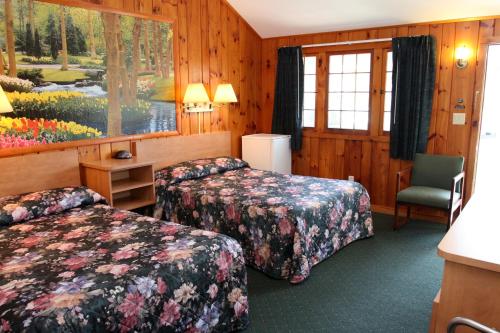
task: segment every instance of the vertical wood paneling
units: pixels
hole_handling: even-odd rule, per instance
[[[319,177],[328,178],[334,178],[334,159],[330,158],[336,154],[335,140],[329,139],[321,139],[319,145],[318,175]]]
[[[223,82],[229,82],[229,50],[228,46],[230,42],[229,38],[229,28],[227,14],[228,10],[228,6],[225,2],[221,2],[221,40],[220,44],[221,50],[221,72]],[[226,105],[221,109],[222,117],[222,130],[229,130],[229,116],[230,106]]]
[[[186,7],[187,13],[187,28],[188,48],[189,70],[188,75],[189,83],[194,83],[203,82],[202,49],[201,17],[201,0],[189,0]],[[190,116],[190,128],[191,134],[197,134],[201,132],[203,128],[203,121],[204,113],[198,113]]]
[[[257,77],[261,78],[262,62],[261,56],[262,54],[262,47],[261,38],[256,35],[252,35],[252,42],[248,45],[252,51],[251,64],[253,71],[248,79],[249,79],[252,85],[252,93],[251,97],[252,105],[252,111],[248,117],[251,121],[247,123],[247,130],[249,133],[253,133],[257,131],[258,118],[261,110],[261,81],[254,80],[253,78]]]
[[[179,71],[178,75],[180,76],[179,80],[180,84],[179,89],[181,92],[180,99],[181,101],[186,89],[186,88],[189,83],[189,67],[190,65],[188,53],[188,24],[187,19],[178,21],[178,35]],[[182,112],[181,115],[181,131],[183,135],[187,135],[191,134],[190,125],[190,115],[186,113]],[[178,16],[181,17],[187,18],[187,5],[186,0],[179,0],[178,7]]]
[[[496,36],[500,36],[500,19],[496,19],[495,22],[494,31],[495,31],[494,35]]]
[[[361,174],[362,152],[362,141],[355,140],[347,140],[345,146],[345,157],[344,174],[342,178],[346,178],[353,175],[356,181],[361,181]]]
[[[222,82],[222,50],[221,29],[222,25],[220,1],[212,1],[208,7],[208,22],[210,22],[208,38],[209,60],[209,77],[211,90],[210,95],[214,97],[217,85]],[[222,111],[219,106],[211,115],[211,128],[216,131],[220,130],[222,125],[221,116]]]
[[[476,62],[476,52],[472,52],[469,62],[471,65],[464,69],[460,69],[455,66],[453,68],[452,88],[450,106],[451,112],[462,112],[462,110],[456,108],[459,99],[464,99],[462,104],[465,108],[467,126],[456,126],[449,122],[447,141],[447,153],[450,155],[458,155],[467,156],[470,131],[470,125],[472,114],[473,95],[475,78]],[[468,46],[473,50],[477,50],[477,43],[479,31],[479,21],[473,21],[471,22],[462,22],[456,23],[455,40],[455,49],[464,45]]]
[[[446,153],[446,146],[448,129],[448,125],[450,118],[450,109],[451,87],[453,68],[454,66],[455,24],[443,24],[443,29],[439,70],[438,93],[438,112],[436,116],[436,135],[434,153],[438,154],[442,154]]]
[[[239,106],[242,106],[241,94],[240,85],[241,87],[240,76],[240,63],[241,59],[240,44],[239,17],[234,12],[232,8],[228,8],[227,14],[228,30],[228,43],[227,47],[229,56],[228,60],[229,76],[229,80],[232,84],[235,92],[239,99]],[[231,105],[229,109],[229,129],[236,129],[241,127],[240,118],[240,112],[242,112],[241,108],[234,105]],[[233,153],[240,155],[241,146],[240,139],[236,130],[232,130],[232,135],[231,137]]]
[[[310,139],[309,151],[310,149],[309,160],[309,175],[314,176],[318,176],[319,174],[319,154],[320,140],[314,137]]]
[[[251,91],[251,85],[248,79],[251,71],[251,62],[250,55],[251,57],[250,43],[251,39],[241,27],[245,23],[241,20],[237,20],[240,27],[239,32],[239,38],[241,54],[239,61],[240,81],[240,88],[239,86],[240,94],[240,112],[235,114],[237,121],[238,127],[242,129],[245,134],[247,125],[245,122],[246,117],[251,111],[251,103],[250,99]],[[240,143],[238,139],[238,146]]]
[[[340,179],[345,178],[344,171],[345,149],[345,140],[336,140],[335,145],[335,151],[333,169],[333,177],[331,178],[335,178]]]
[[[361,171],[360,182],[366,187],[369,192],[371,191],[371,171],[372,157],[371,159],[372,153],[372,145],[370,141],[362,141],[362,148],[361,163],[360,167]]]
[[[277,54],[277,39],[273,39],[262,45],[262,78],[267,78],[262,80],[262,109],[259,115],[259,130],[266,132],[270,132],[271,128],[270,123],[271,125],[272,114],[274,99],[274,82],[273,78],[275,73]]]
[[[389,174],[388,175],[389,165],[388,145],[384,143],[377,142],[373,144],[372,151],[371,179],[371,186],[372,190],[371,195],[372,199],[372,203],[376,205],[386,205],[386,197],[388,180]]]
[[[430,123],[429,134],[428,148],[427,149],[428,153],[433,154],[434,152],[435,143],[437,134],[436,133],[436,128],[438,109],[438,97],[440,77],[440,73],[439,66],[441,59],[441,48],[443,33],[442,29],[442,25],[436,24],[430,26],[430,34],[434,36],[436,43],[436,76],[433,99],[432,114]]]
[[[207,92],[210,98],[214,98],[211,93],[210,78],[210,58],[209,37],[209,33],[210,27],[208,23],[208,0],[201,0],[200,6],[201,6],[200,12],[201,40],[202,66],[202,81],[207,88]],[[204,113],[203,116],[202,129],[203,133],[207,133],[211,132],[211,121],[212,113]]]

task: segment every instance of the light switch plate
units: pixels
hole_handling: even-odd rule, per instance
[[[465,125],[466,121],[466,117],[465,113],[453,113],[453,125]]]

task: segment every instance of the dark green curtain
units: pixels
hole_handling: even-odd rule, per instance
[[[435,43],[432,36],[419,36],[417,37],[408,37],[394,38],[392,43],[393,57],[393,85],[391,115],[390,156],[395,159],[414,160],[416,153],[426,153],[434,90],[436,66]]]
[[[304,83],[304,66],[302,50],[300,47],[287,47],[278,49],[278,62],[276,76],[275,94],[272,127],[272,134],[284,134],[291,135],[291,146],[292,150],[300,150],[302,143],[302,119],[303,105]]]

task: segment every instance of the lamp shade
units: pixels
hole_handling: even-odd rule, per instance
[[[216,90],[215,96],[214,99],[214,103],[237,103],[238,101],[235,93],[233,88],[231,84],[219,84]]]
[[[6,95],[1,86],[0,87],[0,114],[3,113],[9,113],[13,112],[13,110],[12,106],[9,101]]]
[[[186,92],[184,96],[183,103],[209,103],[210,101],[208,95],[204,86],[202,83],[196,83],[194,84],[189,84],[187,88]]]

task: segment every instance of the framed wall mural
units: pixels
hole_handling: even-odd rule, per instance
[[[0,84],[12,106],[14,112],[0,113],[0,149],[26,147],[78,140],[105,138],[176,130],[176,113],[174,67],[174,24],[137,17],[28,0],[0,0]]]

